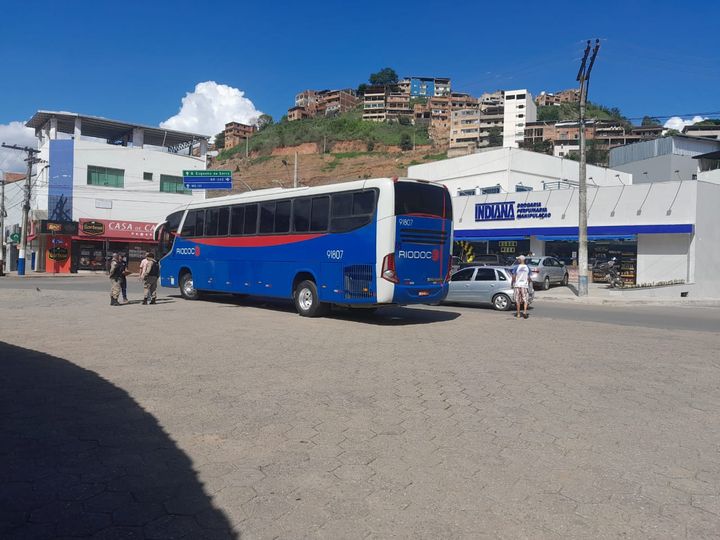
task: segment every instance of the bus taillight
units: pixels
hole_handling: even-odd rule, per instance
[[[395,257],[392,252],[384,257],[382,267],[382,278],[393,283],[397,283],[399,282],[396,271],[395,262]]]

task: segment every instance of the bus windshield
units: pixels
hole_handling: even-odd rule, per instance
[[[394,184],[395,194],[395,215],[414,215],[452,219],[452,208],[450,196],[448,190],[442,186],[410,182],[403,182],[401,181]]]

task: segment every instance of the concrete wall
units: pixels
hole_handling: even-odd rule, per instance
[[[668,154],[616,166],[616,169],[633,175],[633,183],[660,182],[683,179],[685,181],[692,179],[692,175],[697,173],[697,169],[698,161],[689,156]],[[679,174],[674,172],[679,170]]]
[[[453,197],[454,224],[456,231],[465,230],[491,231],[495,229],[509,229],[578,227],[578,189],[564,189],[463,197]],[[588,188],[588,226],[668,225],[696,224],[696,199],[699,182],[663,182],[659,183]],[[475,203],[509,202],[521,203],[538,202],[550,212],[551,217],[519,219],[508,221],[475,221]]]
[[[559,182],[565,179],[577,183],[579,176],[579,164],[574,161],[520,149],[496,148],[464,156],[408,167],[408,177],[434,181],[441,181],[448,186],[452,195],[456,195],[459,190],[492,187],[499,183],[503,192],[515,192],[517,185],[532,187],[534,191],[543,190],[543,182]],[[633,177],[629,174],[605,168],[587,165],[588,185],[618,186],[633,183]]]
[[[698,181],[717,184],[720,184],[720,169],[716,169],[714,170],[706,171],[698,173]]]
[[[688,257],[690,249],[691,235],[685,234],[639,234],[637,246],[637,284],[676,280],[689,281],[688,270],[689,270]]]
[[[720,185],[703,182],[697,182],[698,195],[697,200],[697,211],[698,221],[696,226],[694,243],[695,255],[694,273],[697,292],[697,297],[720,298],[720,279],[718,269],[720,269],[720,215],[717,210],[720,206]]]
[[[100,142],[81,139],[75,141],[73,177],[73,220],[88,218],[159,222],[175,209],[192,201],[205,199],[205,191],[194,191],[191,195],[160,192],[160,174],[182,176],[182,170],[205,170],[205,158],[173,154],[154,150],[110,145]],[[87,165],[124,169],[124,188],[93,186],[87,184]],[[48,179],[48,169],[43,169],[38,176],[32,207],[38,212],[38,216],[47,211]],[[40,157],[47,160],[49,156],[49,144],[43,144]],[[143,180],[143,172],[153,172],[153,181]],[[101,208],[97,206],[109,206],[108,201],[113,208]]]

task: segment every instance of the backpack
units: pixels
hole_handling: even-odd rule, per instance
[[[151,266],[147,273],[148,276],[159,277],[159,262],[154,260],[151,261]]]

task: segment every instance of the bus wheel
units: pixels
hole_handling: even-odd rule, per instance
[[[191,272],[188,271],[183,273],[180,277],[179,282],[181,295],[186,299],[191,300],[195,300],[199,299],[200,295],[198,290],[194,288],[193,278]]]
[[[315,283],[309,280],[304,280],[297,285],[293,295],[297,312],[302,316],[309,317],[316,317],[324,315],[329,311],[329,305],[325,303],[320,302],[317,289]]]

